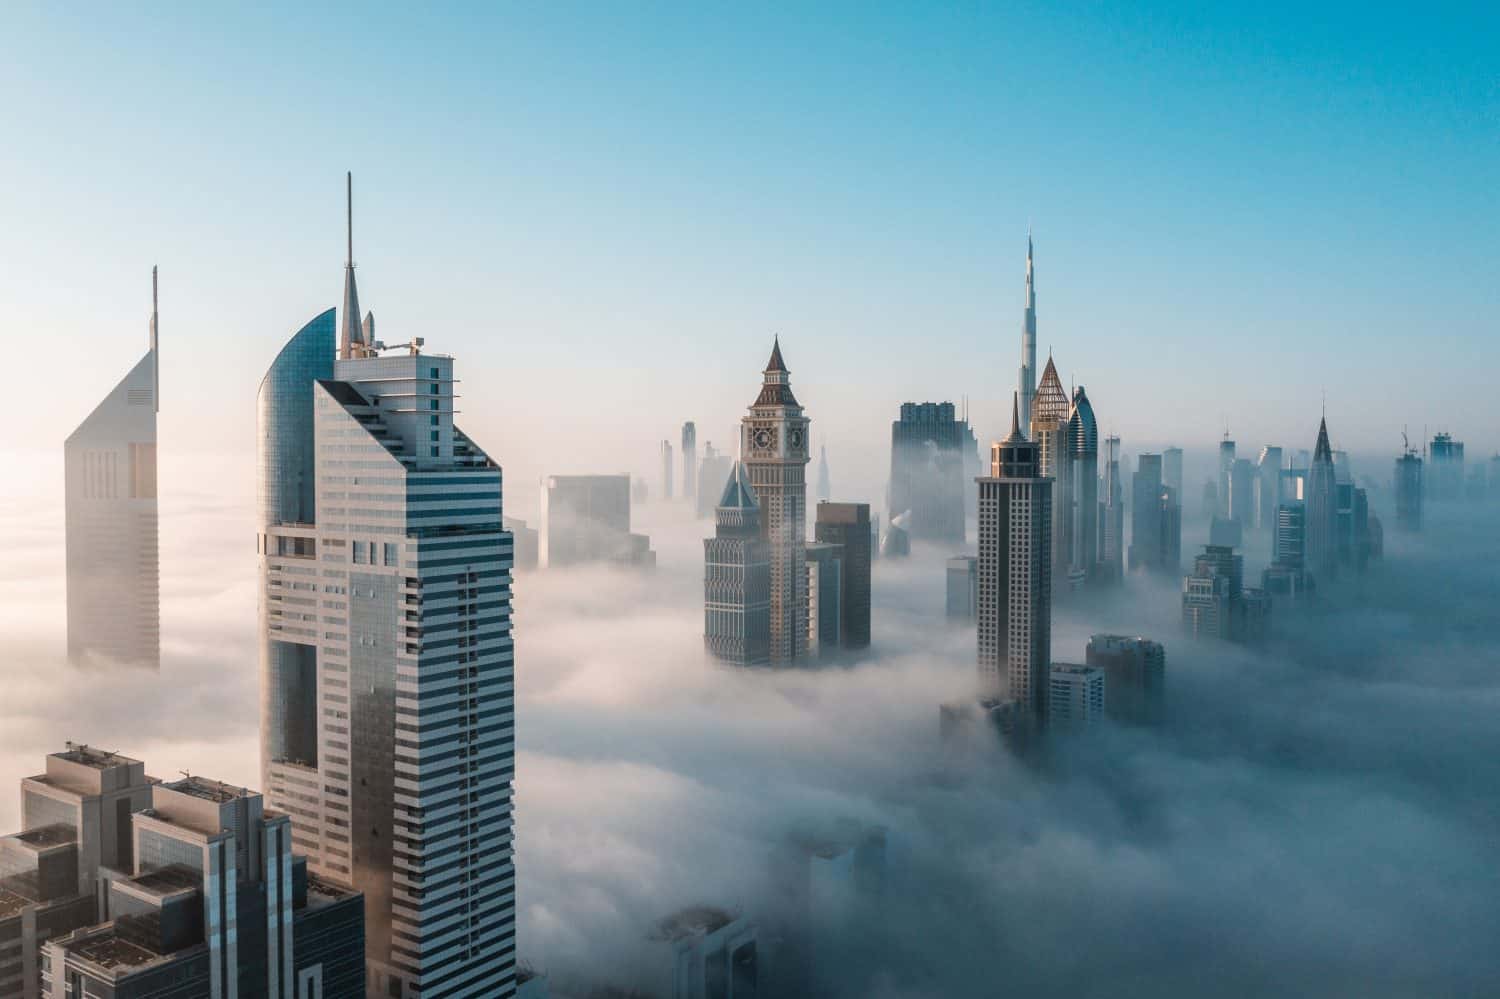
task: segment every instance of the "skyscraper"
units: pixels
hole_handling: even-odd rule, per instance
[[[1061,726],[1086,726],[1102,721],[1106,712],[1106,675],[1103,669],[1090,665],[1066,663],[1053,663],[1049,669],[1048,713],[1049,723]]]
[[[292,817],[292,837],[315,873],[352,883],[366,896],[366,955],[371,993],[389,997],[510,996],[515,988],[515,876],[512,854],[511,786],[514,772],[514,687],[510,608],[512,538],[502,527],[502,470],[455,422],[454,361],[447,356],[423,354],[421,337],[387,353],[358,323],[350,254],[339,359],[332,359],[333,311],[318,316],[286,345],[263,381],[259,395],[261,528],[262,764],[268,803]]]
[[[631,532],[631,496],[629,476],[619,475],[547,476],[542,483],[540,545],[541,566],[555,568],[593,563],[605,563],[620,566],[647,567],[656,565],[648,536]]]
[[[1050,665],[1052,498],[1052,481],[1040,474],[1039,446],[1025,438],[1020,429],[1018,402],[1013,404],[1013,427],[1008,437],[992,445],[990,476],[979,478],[979,546],[977,627],[978,667],[982,694],[1018,701],[1030,717],[1045,719]]]
[[[1321,420],[1309,474],[1306,522],[1306,566],[1313,574],[1316,581],[1322,583],[1335,577],[1338,554],[1337,525],[1337,490],[1336,471],[1327,431],[1326,417]]]
[[[1068,468],[1069,484],[1067,490],[1071,523],[1066,535],[1070,578],[1076,582],[1094,575],[1098,554],[1098,438],[1094,413],[1083,386],[1079,384],[1074,391],[1072,406],[1067,421],[1065,446],[1069,454]]]
[[[793,393],[777,339],[763,376],[762,388],[742,421],[741,457],[760,507],[761,534],[769,544],[770,582],[770,663],[787,665],[801,655],[806,646],[805,593],[806,488],[805,467],[808,462],[808,420]]]
[[[670,440],[662,439],[660,446],[662,477],[662,498],[669,501],[674,497],[674,464],[673,450]]]
[[[1050,353],[1034,398],[1030,426],[1030,439],[1038,448],[1039,464],[1038,475],[1052,480],[1052,513],[1051,517],[1053,576],[1066,578],[1070,567],[1068,538],[1072,524],[1072,508],[1070,460],[1072,456],[1067,442],[1067,427],[1071,406],[1068,395],[1062,385]]]
[[[840,544],[814,541],[806,544],[805,561],[808,575],[807,586],[808,655],[812,656],[827,655],[836,651],[841,646],[842,614],[841,602],[843,549]]]
[[[962,555],[949,558],[946,563],[946,615],[949,619],[969,622],[975,619],[978,588],[978,556]]]
[[[1464,443],[1454,439],[1450,433],[1441,432],[1434,435],[1429,446],[1429,457],[1426,480],[1430,497],[1440,502],[1458,501],[1462,496],[1464,485]]]
[[[1107,457],[1104,478],[1104,496],[1098,507],[1099,573],[1102,579],[1117,580],[1123,575],[1125,545],[1124,530],[1124,511],[1125,505],[1119,466],[1120,437],[1111,436],[1106,439]]]
[[[157,274],[152,268],[152,308],[147,352],[67,439],[64,446],[68,656],[76,664],[122,664],[158,668],[160,663],[157,467],[158,359]]]
[[[1277,512],[1282,502],[1282,449],[1278,446],[1267,445],[1262,448],[1257,465],[1255,484],[1255,525],[1260,531],[1273,530],[1276,524]]]
[[[826,453],[826,446],[820,446],[820,455],[818,467],[816,487],[816,499],[820,502],[825,502],[831,499],[831,483]]]
[[[689,500],[694,499],[697,476],[696,426],[692,421],[688,421],[683,424],[681,432],[681,444],[683,468],[683,496]]]
[[[1036,359],[1036,339],[1037,329],[1032,237],[1029,230],[1026,266],[1025,293],[1021,347],[1021,362],[1018,378],[1020,427],[1031,427],[1033,418],[1033,403],[1037,388],[1035,363]]]
[[[871,541],[869,504],[820,502],[816,509],[815,536],[817,541],[841,546],[842,554],[840,561],[840,643],[844,648],[859,649],[868,647],[871,639]]]
[[[1227,429],[1220,444],[1218,455],[1217,506],[1212,515],[1226,518],[1230,516],[1231,478],[1235,458],[1236,446]]]
[[[1236,458],[1232,464],[1230,474],[1230,485],[1228,519],[1237,523],[1242,531],[1249,530],[1255,526],[1254,506],[1255,499],[1256,479],[1255,466],[1246,458]]]
[[[1422,522],[1423,486],[1423,460],[1409,445],[1395,461],[1394,486],[1397,530],[1409,533],[1420,532]]]
[[[966,541],[964,476],[969,459],[978,445],[966,419],[957,418],[954,403],[902,403],[898,420],[892,423],[889,509],[894,515],[909,511],[908,529],[912,538],[962,545]]]
[[[699,468],[696,503],[697,514],[700,518],[713,516],[724,483],[731,471],[732,460],[729,455],[719,453],[711,443],[707,441]]]
[[[1106,713],[1111,719],[1133,723],[1157,723],[1163,718],[1165,653],[1162,644],[1140,637],[1103,634],[1096,634],[1091,637],[1086,650],[1086,664],[1105,670],[1107,692]]]
[[[1162,453],[1162,478],[1163,484],[1171,488],[1180,503],[1183,495],[1183,450],[1178,447],[1168,447]]]
[[[1132,480],[1132,527],[1128,559],[1130,571],[1145,571],[1175,575],[1180,565],[1181,509],[1171,488],[1162,483],[1162,455],[1150,453],[1138,454],[1138,464]]]
[[[705,649],[718,658],[736,665],[763,665],[769,662],[770,640],[770,569],[768,547],[761,530],[761,510],[743,463],[735,461],[716,510],[716,535],[705,540]]]

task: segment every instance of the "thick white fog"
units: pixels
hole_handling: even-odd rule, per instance
[[[1057,606],[1053,658],[1080,661],[1090,632],[1123,631],[1159,638],[1168,648],[1169,725],[1156,731],[1115,728],[1055,740],[1044,760],[1021,765],[984,737],[945,747],[938,738],[937,707],[973,685],[974,632],[943,620],[943,551],[918,548],[910,560],[875,564],[872,649],[857,660],[818,670],[742,671],[707,660],[701,649],[701,542],[710,525],[659,501],[636,510],[636,529],[650,534],[660,562],[656,572],[566,571],[520,574],[515,584],[518,742],[516,801],[521,953],[562,991],[627,980],[652,922],[686,903],[714,903],[753,916],[817,995],[906,997],[974,994],[975,983],[1027,995],[1475,994],[1500,978],[1491,936],[1500,919],[1495,863],[1500,641],[1493,631],[1500,551],[1493,510],[1435,511],[1419,540],[1387,532],[1386,562],[1301,614],[1280,616],[1265,650],[1194,644],[1179,637],[1176,586],[1132,578],[1116,593]],[[140,757],[159,776],[185,770],[252,785],[256,779],[255,562],[246,470],[228,459],[165,467],[162,516],[163,670],[78,672],[64,663],[61,512],[46,488],[0,498],[13,570],[0,594],[6,644],[0,717],[0,829],[17,826],[15,785],[68,737]],[[884,896],[834,913],[795,909],[781,894],[773,862],[792,834],[849,819],[889,830]],[[1184,534],[1185,559],[1204,529],[1193,522]]]

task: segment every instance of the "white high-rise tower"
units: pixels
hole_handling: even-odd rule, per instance
[[[1021,364],[1018,381],[1018,415],[1021,428],[1030,428],[1036,385],[1036,313],[1032,237],[1028,229],[1028,248],[1026,264],[1025,300],[1021,349]]]
[[[293,844],[317,874],[354,885],[365,894],[368,994],[403,999],[513,996],[515,988],[515,875],[512,854],[512,783],[514,771],[514,689],[511,608],[512,535],[502,527],[502,469],[454,423],[456,399],[453,358],[423,353],[420,337],[389,351],[373,340],[373,320],[359,324],[350,255],[337,360],[333,309],[315,318],[286,345],[266,375],[258,396],[261,521],[262,764],[268,805],[291,815]]]

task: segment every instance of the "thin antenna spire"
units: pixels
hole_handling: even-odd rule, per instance
[[[346,215],[347,237],[347,249],[346,266],[353,267],[352,250],[352,171],[347,171],[346,176]]]
[[[369,345],[363,335],[361,324],[362,315],[359,306],[352,251],[352,170],[346,173],[346,218],[347,252],[345,274],[345,284],[338,352],[338,358],[345,359],[366,356]]]

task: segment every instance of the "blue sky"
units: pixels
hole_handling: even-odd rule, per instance
[[[1125,436],[1127,452],[1169,441],[1207,446],[1227,420],[1242,443],[1310,447],[1323,389],[1334,434],[1347,447],[1396,451],[1401,425],[1456,428],[1477,456],[1500,447],[1500,421],[1491,400],[1500,299],[1500,20],[1494,6],[805,5],[801,10],[743,5],[583,4],[208,11],[196,6],[8,7],[0,17],[0,262],[0,327],[40,345],[67,380],[22,379],[18,399],[28,446],[56,445],[144,346],[151,263],[163,271],[164,446],[250,450],[257,381],[282,341],[341,291],[343,170],[354,169],[360,292],[390,342],[416,335],[460,358],[469,430],[527,474],[606,462],[648,470],[654,442],[696,417],[700,439],[722,439],[753,394],[773,331],[781,333],[797,391],[829,445],[878,467],[896,403],[969,395],[983,437],[995,436],[1015,381],[1026,225],[1036,228],[1041,351],[1052,345],[1064,377],[1086,383],[1103,426]]]

